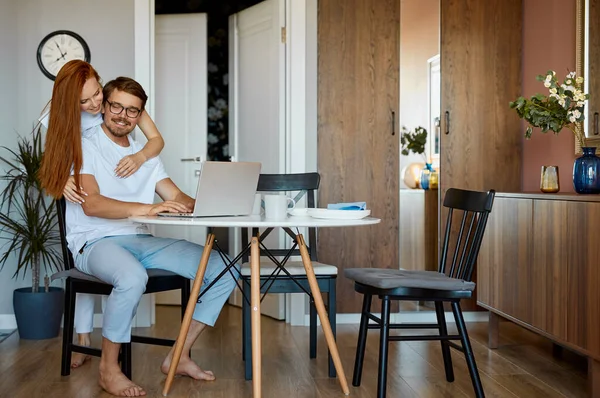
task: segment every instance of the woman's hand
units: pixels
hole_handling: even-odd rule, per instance
[[[131,155],[126,156],[120,160],[115,170],[116,175],[121,178],[126,178],[130,176],[136,172],[142,165],[147,159],[145,155],[141,151]]]
[[[85,202],[84,198],[87,194],[81,186],[78,190],[75,184],[75,180],[73,176],[70,176],[63,190],[63,197],[70,202],[74,203],[81,204]]]

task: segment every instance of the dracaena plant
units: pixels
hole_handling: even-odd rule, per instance
[[[540,128],[543,133],[551,131],[557,134],[565,127],[572,131],[581,147],[585,147],[585,135],[581,126],[585,117],[584,112],[585,101],[589,98],[589,94],[584,93],[584,78],[573,72],[568,73],[561,84],[558,80],[555,72],[550,70],[546,75],[538,75],[536,79],[542,82],[548,90],[548,95],[536,94],[529,99],[522,97],[517,98],[514,102],[510,102],[509,106],[516,110],[519,117],[525,120],[528,124],[525,134],[526,138],[530,139],[534,127]]]
[[[401,144],[401,154],[406,156],[410,154],[411,152],[415,154],[421,154],[424,158],[427,163],[427,158],[425,152],[427,141],[427,130],[423,127],[420,126],[414,129],[409,131],[404,125],[401,130],[400,142]]]
[[[0,156],[0,163],[5,171],[0,178],[6,185],[0,195],[2,202],[0,206],[0,238],[3,242],[0,246],[0,271],[4,268],[10,258],[16,258],[18,264],[12,277],[17,277],[22,273],[24,277],[29,267],[32,277],[32,292],[38,292],[40,277],[40,269],[43,265],[46,271],[60,270],[61,258],[56,246],[60,243],[60,238],[57,228],[57,218],[54,201],[50,200],[43,192],[38,177],[38,171],[41,165],[42,153],[41,133],[38,129],[32,133],[32,139],[20,138],[16,150],[5,147],[1,147],[7,156]],[[46,274],[45,281],[45,290],[49,291],[49,281]]]

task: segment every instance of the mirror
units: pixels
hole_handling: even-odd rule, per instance
[[[576,7],[576,73],[585,77],[585,91],[591,95],[585,110],[586,114],[585,120],[583,126],[587,139],[587,146],[593,146],[600,147],[600,128],[599,124],[600,106],[600,77],[599,73],[600,67],[600,25],[597,23],[590,23],[590,21],[598,21],[600,18],[600,0],[577,0]]]

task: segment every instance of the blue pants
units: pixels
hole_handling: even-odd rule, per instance
[[[194,279],[203,250],[202,246],[183,240],[154,237],[150,235],[123,235],[102,238],[87,244],[82,254],[78,254],[75,260],[76,267],[81,271],[94,276],[103,281],[113,285],[113,289],[107,300],[103,320],[103,336],[112,342],[119,343],[130,342],[132,320],[135,315],[141,297],[145,290],[148,277],[146,269],[161,269],[170,271],[190,279]],[[223,306],[236,284],[235,279],[228,272],[205,294],[197,305],[193,314],[193,319],[209,326],[214,325]],[[204,276],[202,291],[214,280],[225,267],[217,252],[212,252]],[[237,277],[237,272],[233,271]]]

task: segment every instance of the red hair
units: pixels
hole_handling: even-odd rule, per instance
[[[53,88],[48,128],[46,138],[45,148],[39,175],[42,186],[47,194],[55,198],[60,198],[73,169],[76,187],[80,187],[80,170],[82,166],[81,127],[81,116],[80,99],[83,87],[88,79],[94,78],[100,83],[100,77],[93,67],[89,63],[79,60],[73,60],[65,64],[60,70],[55,80]]]

